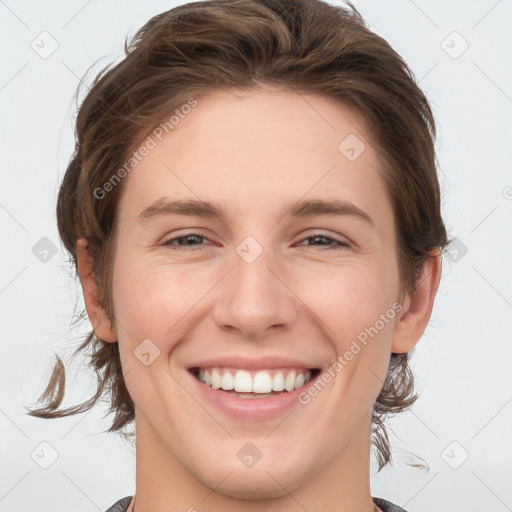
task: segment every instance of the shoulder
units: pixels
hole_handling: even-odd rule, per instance
[[[373,497],[373,500],[376,505],[381,508],[383,512],[407,512],[406,510],[384,499],[380,498]]]
[[[121,499],[111,506],[106,512],[126,512],[130,503],[132,499],[132,496],[129,496],[122,499]]]
[[[373,500],[375,504],[381,508],[383,512],[408,512],[402,508],[388,501],[381,498],[375,498],[374,496]],[[132,495],[119,500],[110,507],[106,512],[126,512],[127,509],[132,499]]]

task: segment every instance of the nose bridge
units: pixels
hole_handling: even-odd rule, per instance
[[[236,252],[230,260],[231,270],[226,277],[227,279],[221,293],[216,302],[215,319],[219,327],[231,326],[240,330],[248,337],[261,337],[269,327],[280,325],[284,326],[293,322],[296,309],[293,304],[293,296],[284,284],[284,278],[279,278],[279,265],[275,255],[270,247],[264,247],[252,237],[247,237],[236,248]]]

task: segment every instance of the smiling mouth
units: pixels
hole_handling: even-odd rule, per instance
[[[287,368],[252,371],[241,369],[217,367],[202,368],[194,367],[189,370],[200,382],[214,389],[227,392],[232,395],[244,398],[265,398],[293,391],[302,387],[319,374],[321,369],[315,368],[311,369],[303,368]]]

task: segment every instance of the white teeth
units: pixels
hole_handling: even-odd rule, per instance
[[[272,375],[275,370],[261,370],[255,373],[252,373],[246,370],[230,370],[217,367],[206,370],[204,369],[199,369],[198,376],[199,380],[215,389],[221,389],[227,391],[234,391],[238,393],[245,393],[266,394],[274,392],[280,392],[285,390],[289,392],[301,387],[311,379],[312,375],[311,371],[281,370]]]
[[[235,391],[240,392],[253,392],[253,383],[251,375],[248,371],[242,370],[238,370],[235,375],[234,382],[234,387]]]
[[[294,370],[292,370],[287,376],[285,380],[285,389],[290,392],[294,390],[295,386],[295,381],[296,375]]]
[[[299,373],[296,377],[295,382],[295,389],[296,389],[302,386],[305,382],[305,378],[304,374]]]
[[[233,377],[231,373],[227,371],[223,373],[222,377],[221,386],[222,389],[227,391],[229,390],[233,390],[234,388],[234,381]]]
[[[211,378],[211,386],[215,389],[219,389],[221,386],[221,377],[220,373],[217,369],[213,369],[212,371]]]
[[[273,384],[273,380],[269,373],[264,371],[260,371],[254,376],[253,383],[253,387],[252,391],[255,393],[268,393],[272,392]]]
[[[285,382],[284,377],[282,372],[279,372],[274,375],[272,382],[272,387],[274,391],[282,391],[284,390]]]

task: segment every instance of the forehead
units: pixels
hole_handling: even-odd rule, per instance
[[[384,184],[379,174],[380,164],[378,156],[368,138],[364,119],[354,108],[328,97],[287,89],[263,87],[249,90],[222,90],[195,97],[197,105],[174,119],[173,125],[163,123],[158,131],[150,135],[152,148],[128,176],[121,207],[127,213],[139,213],[157,198],[188,199],[193,198],[223,204],[226,209],[242,214],[244,210],[269,215],[291,201],[311,198],[348,199],[375,218],[384,215],[383,208],[389,211]]]

